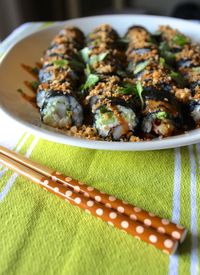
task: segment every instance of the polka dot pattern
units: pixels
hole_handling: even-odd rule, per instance
[[[131,214],[130,217],[131,220],[137,220],[137,216],[135,214]]]
[[[140,239],[153,245],[162,250],[166,250],[169,254],[172,253],[178,240],[181,238],[181,233],[185,228],[177,226],[165,219],[161,219],[150,212],[147,212],[138,207],[130,205],[129,203],[119,200],[114,196],[108,195],[99,191],[93,187],[91,187],[65,176],[54,173],[52,176],[54,180],[50,181],[46,186],[43,179],[43,184],[47,189],[52,191],[62,198],[66,199],[71,203],[85,210],[85,212],[95,215],[98,219],[106,221],[107,223],[116,227],[125,232],[140,238]],[[58,183],[59,181],[59,190],[58,188]],[[68,182],[70,182],[70,187],[68,183]],[[169,235],[165,235],[166,232]]]
[[[101,197],[99,196],[95,196],[95,200],[98,202],[102,201],[101,200]]]
[[[167,248],[172,248],[173,246],[173,241],[169,239],[168,239],[164,241],[164,246]]]
[[[106,207],[115,209],[117,211],[122,214],[127,214],[132,220],[136,220],[140,221],[146,225],[146,226],[150,226],[154,228],[158,229],[158,227],[163,227],[165,232],[166,233],[170,235],[174,238],[180,236],[179,240],[185,233],[184,227],[177,225],[177,226],[174,224],[165,219],[161,219],[154,214],[150,212],[143,211],[141,208],[132,206],[125,201],[118,200],[115,196],[105,194],[105,192],[100,191],[94,188],[95,187],[88,186],[81,182],[74,180],[69,177],[64,177],[64,176],[60,174],[58,175],[54,172],[51,176],[55,176],[57,180],[61,179],[63,184],[65,182],[67,185],[70,180],[70,185],[75,187],[77,191],[77,192],[81,192],[85,195],[83,196],[94,199],[98,202],[100,202],[106,205]],[[176,237],[172,236],[173,231],[177,231],[180,235],[176,234]]]
[[[154,214],[150,212],[148,213],[150,217],[155,217],[155,214]]]
[[[69,191],[65,191],[67,192],[65,193],[67,197],[70,197],[72,195],[72,191],[71,190],[67,190]]]
[[[150,235],[149,238],[150,242],[155,243],[159,240],[158,239],[156,235]]]
[[[177,231],[173,231],[172,233],[172,237],[174,237],[174,238],[179,240],[181,236],[179,235],[181,234]]]
[[[80,190],[80,187],[78,186],[74,186],[74,190],[77,192],[81,191]]]
[[[54,191],[57,192],[59,192],[59,188],[58,187],[54,187]]]
[[[125,229],[129,227],[129,223],[126,221],[122,221],[121,224],[122,228],[126,228]]]
[[[119,206],[117,209],[120,213],[124,213],[124,207]]]
[[[115,219],[117,217],[117,213],[115,212],[111,212],[109,215],[109,216],[111,219]]]
[[[56,175],[61,175],[61,173],[57,171],[56,172],[55,171]]]
[[[157,231],[160,233],[165,233],[165,231],[164,227],[158,227]]]
[[[50,184],[49,183],[49,181],[48,180],[44,180],[43,184],[44,183],[46,185]]]
[[[151,226],[151,220],[149,219],[145,219],[144,222],[145,225],[147,226]]]
[[[142,226],[138,226],[136,227],[136,231],[138,234],[142,234],[144,231],[144,227]]]
[[[54,176],[52,176],[52,181],[57,181],[57,178]]]
[[[136,213],[141,212],[141,209],[137,207],[134,207],[134,210]]]
[[[74,201],[76,202],[74,203],[80,204],[81,203],[81,199],[78,197],[77,198],[76,197]]]
[[[95,189],[92,187],[88,186],[87,189],[89,191],[93,191]]]
[[[72,180],[70,177],[66,177],[65,179],[67,182],[71,182]]]
[[[99,207],[96,211],[96,214],[100,216],[104,215],[103,214],[103,210],[100,208]]]
[[[90,200],[88,201],[87,202],[87,206],[92,207],[94,205],[94,201]]]
[[[169,221],[165,219],[162,219],[161,221],[163,225],[168,225],[169,223]]]
[[[109,201],[111,201],[112,202],[116,200],[116,197],[113,196],[109,196]]]

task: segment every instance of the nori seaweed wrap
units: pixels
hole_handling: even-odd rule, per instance
[[[168,92],[163,92],[152,90],[145,90],[142,95],[144,102],[144,107],[142,111],[142,122],[141,127],[143,132],[150,135],[154,136],[158,136],[165,137],[170,136],[180,130],[182,126],[182,116],[179,104],[176,99],[174,95]]]

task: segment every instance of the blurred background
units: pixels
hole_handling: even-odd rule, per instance
[[[125,13],[130,14],[149,14],[170,16],[187,19],[200,20],[200,0],[123,0],[52,0],[42,0],[38,1],[34,0],[0,0],[0,40],[4,39],[11,31],[24,22],[37,21],[46,21],[65,20],[71,18],[93,15]]]

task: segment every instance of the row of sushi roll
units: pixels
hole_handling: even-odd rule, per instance
[[[124,51],[120,48],[119,37],[115,30],[110,25],[102,25],[95,29],[88,37],[86,46],[82,51],[83,56],[86,64],[86,71],[87,79],[85,89],[86,87],[86,95],[84,100],[84,104],[89,107],[92,114],[93,121],[93,125],[101,137],[107,138],[113,140],[119,140],[123,137],[127,137],[132,136],[138,123],[138,120],[132,94],[127,95],[120,91],[122,91],[126,82],[125,76],[121,77],[120,74],[125,71],[126,61]],[[87,89],[87,83],[92,77],[94,80],[93,85]]]
[[[40,84],[38,88],[36,101],[40,111],[41,119],[44,123],[57,128],[68,128],[74,125],[82,125],[83,119],[83,109],[77,97],[77,92],[82,73],[83,73],[84,66],[79,56],[79,50],[84,46],[84,35],[77,27],[67,27],[62,30],[59,33],[52,41],[49,48],[46,50],[42,59],[42,67],[39,71],[39,75],[38,76]]]
[[[38,75],[40,83],[37,94],[37,104],[40,109],[41,118],[43,122],[57,128],[65,128],[70,129],[73,125],[82,130],[87,125],[96,132],[97,136],[106,140],[112,140],[137,141],[141,139],[151,139],[157,137],[167,137],[187,130],[184,114],[185,110],[190,113],[189,123],[195,121],[198,126],[200,119],[200,58],[198,46],[194,44],[185,36],[167,26],[161,26],[156,34],[152,34],[140,26],[130,27],[124,37],[120,38],[118,34],[111,26],[105,24],[98,27],[85,38],[81,30],[75,27],[66,27],[54,38],[42,59],[42,66]]]
[[[199,45],[193,42],[187,37],[179,31],[168,26],[161,26],[158,30],[162,40],[161,46],[166,50],[162,53],[165,55],[167,53],[170,57],[169,63],[175,68],[186,81],[185,85],[186,85],[187,89],[185,89],[185,95],[187,99],[187,103],[189,107],[189,111],[191,115],[197,126],[200,124],[200,50]]]
[[[164,136],[162,137],[170,136],[177,133],[182,128],[182,115],[180,105],[175,95],[178,91],[182,91],[181,87],[176,86],[180,83],[176,82],[171,75],[172,69],[168,66],[166,66],[165,61],[160,55],[158,43],[154,37],[144,28],[140,26],[132,26],[127,32],[126,36],[128,43],[126,54],[128,62],[128,70],[133,79],[140,82],[143,90],[142,93],[143,105],[141,111],[141,128],[143,132],[152,137],[157,136]]]

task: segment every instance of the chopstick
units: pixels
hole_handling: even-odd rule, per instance
[[[125,201],[118,199],[114,196],[111,196],[105,193],[87,185],[81,182],[65,176],[58,172],[34,162],[22,156],[1,146],[0,147],[0,153],[1,153],[34,170],[62,184],[66,185],[73,190],[82,193],[84,196],[89,197],[97,202],[104,204],[107,207],[113,209],[121,214],[126,215],[132,220],[137,220],[143,223],[147,226],[150,226],[156,229],[158,232],[167,234],[177,240],[183,242],[187,234],[187,230],[183,226],[173,223],[167,219],[164,219],[157,216],[138,207],[132,205]]]
[[[1,146],[0,158],[0,162],[9,168],[26,177],[45,189],[78,207],[108,223],[130,234],[135,237],[155,246],[160,249],[164,252],[169,254],[173,254],[176,250],[178,245],[178,241],[173,238],[169,235],[157,232],[155,228],[149,226],[149,227],[139,221],[131,220],[128,216],[118,212],[114,209],[107,207],[101,201],[101,203],[94,200],[87,195],[80,192],[75,187],[75,190],[70,188],[67,183],[61,184],[55,180],[56,178],[51,179],[51,178],[30,168],[31,165],[36,169],[41,166],[39,164],[35,167],[33,162],[23,157],[23,161],[25,161],[30,165],[29,167],[22,163],[17,162],[17,160],[3,154],[2,153],[2,148]],[[68,180],[70,179],[66,177]]]

